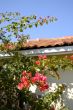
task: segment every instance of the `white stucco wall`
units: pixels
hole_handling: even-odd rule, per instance
[[[67,87],[66,90],[64,91],[64,94],[62,95],[65,104],[69,108],[69,110],[73,110],[73,71],[68,71],[68,70],[66,71],[60,70],[59,73],[60,74],[60,79],[58,80],[57,79],[50,76],[50,77],[48,77],[48,82],[50,85],[54,85],[54,84],[65,84]],[[38,95],[39,94],[39,95],[44,94],[42,92],[38,91],[38,90],[36,91]],[[31,88],[34,89],[34,88]],[[35,88],[36,88],[36,87]],[[36,89],[35,90],[36,90]]]
[[[63,71],[61,70],[59,71],[61,79],[59,80],[54,79],[56,78],[50,77],[49,76],[48,81],[51,83],[55,83],[60,84],[58,83],[63,83],[67,85],[67,88],[63,96],[64,101],[66,105],[71,109],[69,110],[73,110],[73,71]]]

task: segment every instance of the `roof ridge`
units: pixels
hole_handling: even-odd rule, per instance
[[[44,38],[32,39],[27,40],[30,41],[34,41],[47,40],[53,40],[60,39],[58,40],[67,39],[65,38],[69,39],[73,38],[73,36],[62,36],[64,37],[52,38]]]

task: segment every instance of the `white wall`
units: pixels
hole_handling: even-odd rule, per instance
[[[52,77],[49,77],[48,80],[50,83],[58,83],[56,84],[60,83],[63,83],[67,85],[67,88],[65,92],[63,97],[64,99],[65,104],[71,109],[69,110],[73,110],[73,71],[63,71],[61,70],[59,71],[61,79],[59,80],[56,79]]]
[[[50,77],[48,78],[48,83],[53,84],[55,83],[55,84],[65,84],[67,87],[62,97],[63,97],[65,105],[67,105],[67,107],[69,107],[70,108],[70,110],[73,110],[73,71],[69,71],[67,70],[67,71],[63,71],[61,70],[59,72],[61,78],[58,80],[56,78]],[[38,90],[36,91],[38,95],[39,94],[40,95],[43,93],[39,91]],[[36,88],[36,87],[35,88]],[[32,88],[33,89],[33,88]],[[35,90],[36,90],[36,89]]]

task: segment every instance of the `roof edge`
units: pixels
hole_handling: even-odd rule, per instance
[[[52,55],[58,55],[62,54],[60,55],[65,54],[73,54],[73,46],[64,46],[60,47],[57,47],[47,48],[33,49],[25,50],[21,50],[18,52],[24,55],[32,56],[36,56],[41,54]]]

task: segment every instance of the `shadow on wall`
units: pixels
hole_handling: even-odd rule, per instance
[[[56,78],[50,77],[48,78],[48,82],[52,83],[61,84],[65,84],[67,87],[65,91],[63,96],[64,102],[70,109],[71,110],[73,110],[73,71],[63,71],[61,70],[59,71],[61,79],[60,80],[54,79]]]

